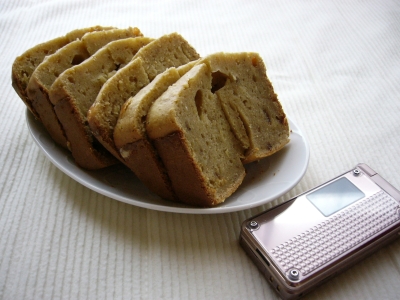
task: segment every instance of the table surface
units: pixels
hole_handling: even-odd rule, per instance
[[[0,299],[279,299],[238,244],[240,225],[245,219],[324,182],[362,162],[369,165],[395,186],[400,188],[400,119],[400,3],[394,0],[376,1],[268,1],[122,1],[86,0],[33,1],[19,0],[0,3],[1,102],[0,119],[2,130],[0,158]],[[11,87],[11,67],[15,58],[34,45],[62,35],[74,29],[95,25],[123,27],[136,26],[147,36],[155,38],[171,32],[179,32],[202,56],[221,51],[229,52],[250,51],[259,53],[267,66],[267,73],[287,114],[301,129],[306,136],[310,147],[310,160],[305,176],[293,189],[270,203],[242,211],[218,214],[192,214],[164,212],[129,205],[96,193],[70,178],[53,165],[34,142],[26,125],[25,106]],[[399,299],[400,265],[400,240],[396,240],[308,295],[306,299]]]

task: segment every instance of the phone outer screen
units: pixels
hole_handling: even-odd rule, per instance
[[[307,199],[325,216],[327,217],[338,211],[359,200],[365,197],[365,194],[346,178],[342,177],[335,181],[330,183],[315,191],[306,195]]]

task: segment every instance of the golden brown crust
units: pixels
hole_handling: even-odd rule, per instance
[[[66,124],[68,126],[63,126],[68,139],[69,147],[76,162],[81,167],[87,169],[94,169],[92,170],[103,168],[117,163],[117,160],[111,155],[103,149],[101,145],[96,144],[96,142],[88,131],[86,126],[81,121],[80,111],[73,105],[74,102],[66,96],[65,98],[57,102],[54,108],[58,118],[62,124]]]
[[[31,78],[30,83],[30,92],[28,92],[29,97],[32,101],[32,105],[37,113],[39,115],[44,126],[51,137],[56,143],[64,148],[68,148],[67,145],[67,139],[65,133],[59,120],[55,113],[54,108],[50,101],[47,88],[45,87],[39,82]]]
[[[189,151],[185,138],[181,132],[175,132],[164,137],[158,138],[153,141],[156,148],[166,168],[174,190],[182,202],[192,205],[204,207],[212,207],[222,202],[238,188],[242,182],[245,176],[245,171],[238,176],[236,181],[231,183],[230,187],[223,194],[209,188],[209,186],[205,181],[199,166],[193,159]]]
[[[153,192],[163,198],[169,200],[176,201],[177,198],[172,188],[172,186],[165,168],[157,153],[154,148],[147,139],[141,139],[139,141],[126,145],[123,150],[126,154],[125,163],[147,187]]]

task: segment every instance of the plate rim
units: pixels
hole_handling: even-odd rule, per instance
[[[235,212],[260,206],[268,203],[280,197],[292,189],[304,176],[309,164],[310,151],[308,141],[304,134],[294,121],[287,117],[289,123],[290,131],[291,132],[294,127],[296,132],[302,139],[305,152],[304,162],[301,169],[299,170],[298,175],[293,181],[278,193],[274,195],[253,203],[246,203],[234,206],[223,206],[223,204],[215,207],[207,208],[197,207],[173,206],[144,202],[140,200],[131,198],[129,199],[113,193],[89,182],[71,170],[66,167],[55,158],[44,146],[42,141],[40,141],[40,134],[47,134],[47,138],[51,140],[60,153],[65,150],[52,140],[43,126],[40,122],[36,120],[30,111],[26,108],[26,123],[31,136],[39,148],[51,162],[54,165],[62,172],[77,182],[90,189],[100,194],[115,200],[139,207],[145,208],[157,211],[192,214],[217,214]],[[83,169],[76,166],[86,176],[90,176],[90,172],[97,172]],[[35,127],[40,126],[41,132],[38,132]]]

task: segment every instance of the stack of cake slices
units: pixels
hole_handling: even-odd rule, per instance
[[[56,143],[70,151],[77,165],[86,169],[94,170],[120,163],[125,165],[154,193],[165,199],[203,207],[213,207],[223,202],[238,189],[245,176],[244,164],[250,163],[271,155],[283,148],[289,141],[289,128],[288,121],[271,83],[267,77],[265,64],[259,54],[250,52],[238,53],[220,52],[201,57],[191,45],[178,33],[171,33],[155,39],[144,36],[138,28],[119,29],[112,27],[97,26],[73,31],[63,36],[38,45],[26,51],[16,59],[12,67],[12,84],[17,93],[32,113],[43,125]]]

